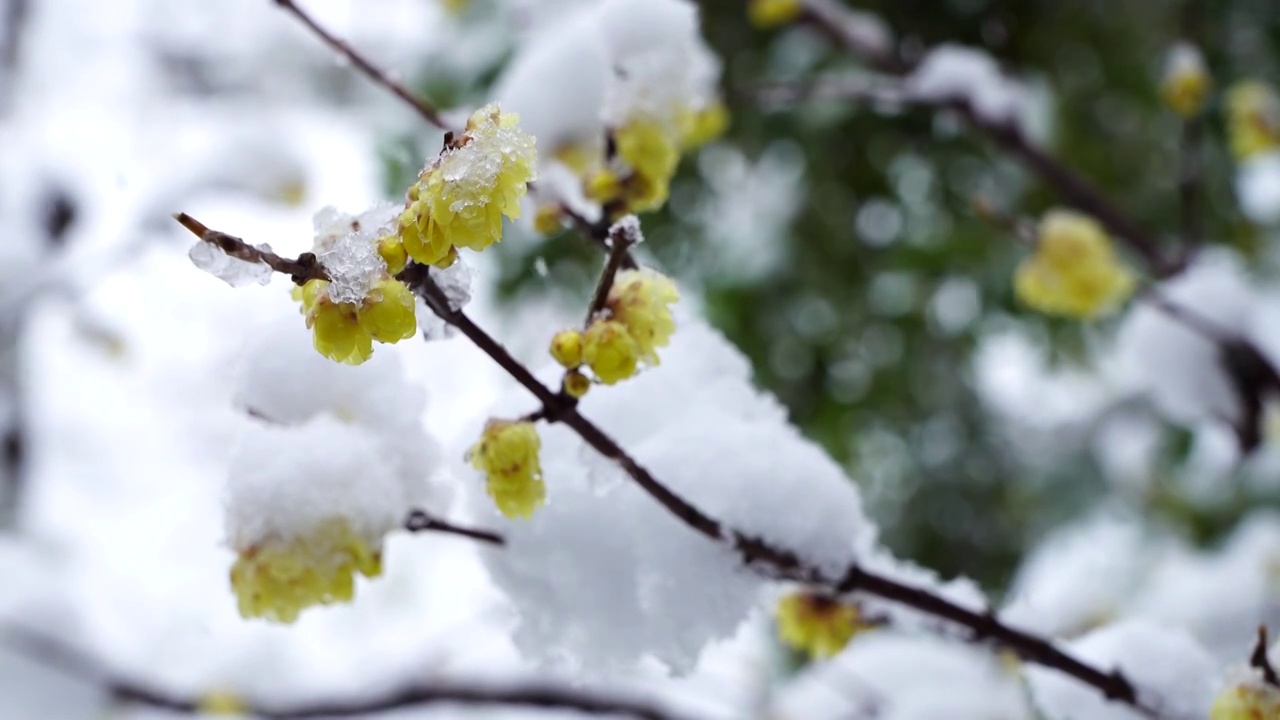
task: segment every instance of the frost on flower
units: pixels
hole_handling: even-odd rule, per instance
[[[372,433],[323,415],[302,425],[288,428],[263,427],[245,436],[234,457],[227,490],[226,527],[229,544],[238,555],[230,577],[241,615],[289,623],[307,606],[352,600],[356,573],[371,577],[379,575],[382,537],[401,523],[411,509],[411,494]]]
[[[689,529],[638,487],[611,461],[596,454],[569,430],[554,423],[541,429],[541,466],[546,479],[546,504],[529,520],[503,523],[487,494],[469,488],[470,506],[501,524],[509,542],[506,549],[481,555],[500,588],[507,594],[521,618],[515,639],[522,651],[535,658],[570,662],[597,672],[626,671],[648,654],[679,674],[691,668],[708,642],[729,637],[757,606],[766,581],[743,566],[734,551]],[[826,454],[788,425],[781,405],[751,385],[749,364],[728,342],[702,322],[682,324],[680,339],[665,353],[662,365],[606,392],[590,394],[582,400],[582,412],[596,422],[672,490],[710,514],[780,546],[790,548],[835,576],[875,534],[863,516],[856,488]],[[508,414],[528,404],[524,396],[515,396],[499,410]]]
[[[1045,313],[1085,319],[1093,318],[1113,310],[1128,298],[1135,285],[1135,277],[1116,257],[1109,236],[1093,218],[1073,211],[1055,210],[1045,214],[1039,226],[1035,252],[1018,266],[1014,279],[1015,291],[1021,301],[1033,308]]]
[[[321,211],[315,217],[316,238],[313,251],[329,280],[313,279],[294,292],[301,304],[307,327],[312,329],[315,349],[330,360],[353,365],[367,361],[373,352],[372,342],[394,343],[412,336],[416,332],[415,299],[408,287],[391,276],[391,262],[403,268],[402,251],[394,236],[396,208],[381,204],[358,216],[348,216],[329,207]]]
[[[268,285],[274,271],[264,262],[251,262],[230,256],[212,243],[199,239],[191,248],[188,255],[195,266],[234,287],[243,287],[251,284]],[[271,246],[265,244],[256,246],[260,250],[271,252]]]
[[[1110,625],[1094,631],[1070,643],[1066,649],[1077,657],[1097,667],[1118,669],[1135,687],[1141,702],[1157,709],[1162,717],[1191,719],[1207,717],[1213,696],[1216,663],[1195,640],[1179,629],[1159,626],[1145,621],[1132,620]],[[1026,670],[1034,700],[1047,720],[1137,720],[1149,716],[1129,706],[1109,701],[1095,689],[1055,671],[1029,665]]]
[[[310,351],[301,328],[291,321],[271,328],[248,350],[237,403],[266,422],[248,432],[234,451],[226,494],[225,519],[227,542],[238,555],[230,577],[242,616],[291,623],[308,606],[352,600],[356,575],[375,576],[379,573],[383,536],[400,525],[411,509],[441,510],[448,502],[449,491],[430,482],[440,452],[420,424],[424,393],[406,384],[396,358],[386,357],[356,368],[330,363]]]
[[[1237,160],[1243,161],[1280,148],[1280,97],[1271,85],[1261,81],[1247,80],[1232,85],[1226,92],[1225,105],[1228,135],[1232,151]]]
[[[1006,77],[993,57],[981,50],[953,44],[943,44],[931,51],[906,80],[907,90],[920,99],[942,102],[961,101],[967,102],[978,116],[990,122],[1019,124],[1026,113],[1028,101],[1026,90],[1021,83]]]
[[[1203,56],[1196,46],[1185,42],[1180,42],[1171,48],[1166,57],[1164,71],[1160,86],[1161,96],[1166,105],[1175,112],[1184,117],[1191,117],[1200,113],[1207,102],[1212,84]]]
[[[842,602],[838,599],[819,594],[800,591],[787,594],[778,602],[777,613],[778,632],[782,641],[797,651],[806,653],[812,658],[828,658],[842,650],[856,634],[873,626],[864,619],[858,606]]]
[[[498,105],[490,104],[474,112],[469,119],[465,131],[425,168],[408,193],[408,203],[399,218],[399,232],[409,256],[418,262],[443,268],[452,264],[460,247],[480,252],[501,239],[503,216],[514,219],[521,215],[520,199],[525,195],[528,183],[536,178],[537,153],[534,138],[518,128],[518,115],[502,112]]]
[[[1228,675],[1227,681],[1214,700],[1209,716],[1210,720],[1270,720],[1280,717],[1280,688],[1268,683],[1259,670],[1252,668],[1237,668]]]

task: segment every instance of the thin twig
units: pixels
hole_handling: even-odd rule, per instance
[[[877,19],[864,12],[852,10],[834,0],[803,0],[804,8],[801,19],[817,28],[832,38],[835,42],[848,48],[856,48],[855,54],[867,65],[879,71],[899,74],[910,70],[910,65],[898,55],[892,39]]]
[[[1257,632],[1256,641],[1249,662],[1253,668],[1260,670],[1266,683],[1280,689],[1280,679],[1268,656],[1268,630],[1266,625],[1259,625]]]
[[[427,122],[446,131],[450,129],[436,108],[409,91],[403,84],[393,79],[343,40],[337,37],[316,22],[312,16],[305,11],[292,0],[274,0],[277,5],[292,14],[334,51],[346,57],[351,63],[376,84],[380,85],[391,92],[411,107]]]
[[[368,698],[346,698],[316,701],[293,705],[244,703],[243,715],[270,720],[303,720],[313,718],[361,717],[376,713],[424,705],[451,704],[470,706],[502,706],[549,710],[573,711],[593,715],[625,715],[648,720],[681,720],[679,716],[649,701],[589,692],[578,689],[529,684],[506,686],[483,684],[420,685],[416,684]],[[201,698],[182,695],[109,674],[95,659],[57,639],[17,626],[0,626],[0,639],[23,652],[30,658],[66,674],[99,684],[117,701],[184,714],[196,714],[202,711]]]
[[[599,221],[593,222],[567,206],[563,206],[563,212],[571,221],[574,226],[582,236],[606,252],[610,250],[608,238],[611,225],[606,217],[602,217]],[[621,269],[636,269],[638,265],[631,253],[627,251],[621,261]]]
[[[1202,141],[1204,121],[1200,115],[1184,120],[1180,139],[1179,152],[1180,164],[1178,185],[1181,235],[1184,246],[1182,253],[1182,264],[1188,262],[1203,239],[1203,215],[1202,190],[1203,162]]]
[[[629,249],[638,241],[630,224],[618,223],[608,232],[608,256],[587,311],[585,325],[589,325],[595,316],[604,309],[617,274],[626,259],[630,257]]]
[[[202,240],[217,247],[229,256],[251,263],[264,263],[274,271],[290,276],[296,284],[301,285],[312,279],[328,280],[328,275],[312,253],[305,253],[296,259],[288,259],[271,252],[251,245],[240,238],[209,228],[186,213],[177,213],[172,216],[188,230]]]
[[[500,546],[504,546],[506,542],[504,536],[491,531],[466,527],[436,518],[421,510],[412,510],[404,525],[405,529],[411,532],[431,531],[457,535],[475,540]]]

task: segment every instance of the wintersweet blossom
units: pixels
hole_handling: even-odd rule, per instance
[[[699,109],[685,109],[679,114],[680,148],[683,153],[700,147],[720,137],[728,128],[730,121],[729,110],[722,101],[716,100]]]
[[[651,210],[661,207],[669,195],[670,183],[680,160],[679,139],[676,133],[657,121],[641,118],[617,129],[614,134],[618,156],[627,164],[631,171],[623,183],[622,192],[629,210],[635,212]]]
[[[344,518],[333,518],[316,526],[308,533],[282,541],[271,540],[241,551],[231,570],[231,584],[236,595],[239,612],[245,618],[264,618],[275,622],[292,623],[303,609],[315,605],[350,601],[354,595],[354,577],[358,573],[371,578],[381,574],[381,549],[372,546],[351,528]]]
[[[1230,146],[1235,157],[1239,160],[1245,160],[1280,148],[1280,99],[1272,85],[1259,81],[1250,80],[1236,83],[1227,91],[1225,101]]]
[[[577,370],[571,370],[565,374],[562,383],[562,388],[564,392],[572,397],[580,399],[588,393],[591,387],[591,380],[584,374]]]
[[[667,345],[676,327],[669,307],[680,299],[675,285],[668,277],[647,268],[619,272],[609,292],[606,304],[612,318],[623,324],[634,340],[641,358],[649,364],[658,365],[657,348]]]
[[[460,247],[480,252],[502,238],[502,216],[513,219],[521,215],[520,199],[525,195],[528,183],[536,178],[536,139],[519,129],[517,114],[502,112],[497,104],[489,104],[472,114],[462,135],[425,168],[408,192],[408,202],[399,217],[399,234],[410,257],[421,263],[444,267],[452,264]]]
[[[1280,717],[1280,689],[1267,683],[1258,671],[1251,669],[1242,672],[1216,696],[1210,714],[1210,720],[1270,720]]]
[[[640,347],[625,325],[615,320],[599,319],[590,325],[584,335],[583,360],[602,383],[612,385],[635,375],[641,355]]]
[[[1040,223],[1035,253],[1021,263],[1015,274],[1015,292],[1023,303],[1044,313],[1086,319],[1093,318],[1112,310],[1130,296],[1135,286],[1135,277],[1116,257],[1110,238],[1099,224],[1090,217],[1070,210],[1053,210],[1046,214]]]
[[[376,282],[362,301],[355,303],[333,301],[330,281],[312,280],[302,287],[299,294],[307,326],[312,330],[315,348],[324,356],[338,362],[356,365],[368,360],[373,351],[372,344],[374,340],[385,343],[394,343],[413,336],[417,329],[414,295],[401,281],[387,278]]]
[[[748,16],[751,23],[757,27],[764,29],[780,26],[791,22],[800,16],[804,8],[802,0],[751,0],[748,6]]]
[[[794,592],[783,597],[778,603],[777,618],[779,637],[794,650],[805,652],[812,658],[826,658],[834,655],[844,648],[855,634],[870,627],[862,618],[856,606],[844,604],[833,598],[806,592]]]
[[[1161,97],[1166,105],[1175,112],[1184,117],[1191,117],[1199,114],[1203,109],[1208,99],[1213,84],[1202,54],[1194,45],[1180,43],[1171,48],[1166,58],[1164,72],[1160,86]]]
[[[473,467],[485,473],[487,491],[501,513],[510,518],[529,518],[545,501],[545,489],[539,457],[540,441],[535,425],[527,421],[490,420],[486,425],[479,441],[471,448],[470,457]]]

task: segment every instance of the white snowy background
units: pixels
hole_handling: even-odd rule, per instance
[[[241,620],[227,582],[224,492],[235,447],[260,426],[243,412],[246,352],[265,337],[296,350],[309,342],[284,281],[234,290],[191,265],[190,238],[168,215],[180,209],[215,227],[293,255],[311,246],[313,212],[328,204],[355,213],[382,199],[380,149],[387,135],[409,133],[434,148],[439,134],[364,80],[267,0],[42,1],[31,3],[17,73],[5,77],[0,108],[0,297],[29,424],[29,474],[18,527],[0,536],[0,623],[55,635],[120,674],[183,695],[226,689],[265,703],[368,696],[409,683],[544,680],[649,693],[697,717],[874,718],[1136,718],[1052,670],[1018,674],[989,652],[908,613],[894,613],[897,630],[858,640],[841,656],[788,681],[768,618],[772,589],[665,516],[611,467],[557,427],[543,432],[550,504],[529,523],[505,522],[487,504],[463,455],[489,415],[527,413],[534,403],[463,339],[378,346],[374,365],[427,394],[419,419],[436,444],[433,483],[459,489],[447,515],[507,532],[513,547],[493,552],[448,536],[393,534],[382,579],[361,583],[355,603],[308,611],[292,626]],[[1118,663],[1177,718],[1203,717],[1222,676],[1245,658],[1258,623],[1280,621],[1280,515],[1258,511],[1219,549],[1201,552],[1115,505],[1060,531],[1029,554],[1003,611],[1012,624],[1059,638],[1106,669]],[[724,517],[837,568],[855,551],[872,566],[926,584],[972,608],[986,602],[970,582],[947,583],[887,557],[844,471],[788,426],[781,406],[752,388],[747,361],[701,320],[695,290],[678,308],[680,328],[661,368],[589,398],[583,408],[673,487]],[[1239,459],[1223,421],[1237,413],[1202,341],[1139,308],[1099,345],[1094,367],[1066,372],[1050,367],[1033,339],[1013,331],[988,334],[971,367],[992,410],[1031,454],[1056,432],[1089,433],[1119,496],[1144,493],[1154,474],[1156,416],[1125,410],[1136,396],[1193,429],[1198,471],[1174,480],[1207,495]],[[389,68],[421,68],[469,80],[510,50],[530,46],[540,33],[560,33],[552,3],[512,2],[484,22],[461,22],[430,2],[309,0],[318,19]],[[781,144],[752,161],[728,145],[709,148],[697,162],[710,192],[708,246],[725,255],[725,272],[748,280],[768,272],[800,194],[801,162]],[[1277,293],[1230,256],[1210,253],[1169,290],[1280,357]],[[108,717],[99,687],[49,668],[0,641],[0,719]],[[555,300],[499,312],[491,296],[492,259],[470,257],[477,283],[469,312],[554,383],[542,355],[551,331],[575,321],[581,310]],[[947,47],[922,67],[915,90],[934,97],[976,80],[984,112],[1029,122],[1022,91],[977,52]],[[1273,168],[1259,160],[1241,173],[1241,200],[1255,220],[1280,218]],[[63,253],[45,250],[41,215],[50,193],[62,190],[78,207]],[[526,711],[435,708],[400,711],[395,717],[515,717]],[[1249,482],[1273,487],[1280,456],[1267,448],[1249,462]],[[550,134],[574,122],[523,109]],[[111,717],[154,717],[153,711],[119,707]],[[750,229],[751,252],[732,248]]]

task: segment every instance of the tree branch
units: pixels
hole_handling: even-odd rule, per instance
[[[446,131],[450,129],[436,108],[409,91],[403,84],[393,79],[343,40],[337,37],[316,22],[312,16],[305,11],[292,0],[273,0],[276,4],[294,16],[333,50],[346,58],[369,79],[388,90],[412,108],[427,122]]]
[[[587,311],[585,324],[589,325],[596,314],[604,309],[617,274],[624,262],[630,258],[629,250],[637,241],[635,234],[625,224],[617,223],[608,232],[608,256]]]
[[[415,684],[374,697],[333,699],[293,705],[244,703],[243,715],[270,720],[296,720],[355,717],[422,705],[452,704],[470,706],[504,706],[548,710],[569,710],[591,715],[625,715],[646,720],[682,720],[680,716],[646,700],[609,696],[577,689],[531,684],[505,686],[485,684],[420,685]],[[109,674],[96,660],[57,639],[17,626],[0,626],[0,638],[32,659],[66,674],[101,685],[115,700],[182,714],[199,714],[203,708],[202,698],[182,695]]]
[[[577,230],[582,236],[607,252],[611,249],[608,240],[611,225],[605,216],[598,221],[594,223],[567,206],[562,206],[564,214],[570,219]],[[629,251],[627,251],[621,261],[621,269],[636,269],[638,265]]]
[[[304,253],[295,260],[282,257],[271,252],[253,246],[241,239],[209,228],[186,213],[176,213],[172,217],[200,239],[217,247],[229,256],[251,263],[264,263],[274,271],[290,276],[296,284],[301,285],[312,279],[329,280],[328,275],[312,253]]]
[[[1255,645],[1249,660],[1250,666],[1260,671],[1266,683],[1274,687],[1280,688],[1280,677],[1268,657],[1268,631],[1266,625],[1262,625],[1258,628]]]
[[[475,540],[500,546],[504,546],[506,542],[504,536],[491,531],[466,527],[433,517],[423,510],[413,510],[409,515],[404,524],[405,529],[411,532],[431,531],[457,535]]]
[[[1180,163],[1178,184],[1181,238],[1184,244],[1183,255],[1183,264],[1189,259],[1203,239],[1203,210],[1201,194],[1202,190],[1203,162],[1202,141],[1204,122],[1202,116],[1196,116],[1183,121],[1179,147],[1179,159]]]

